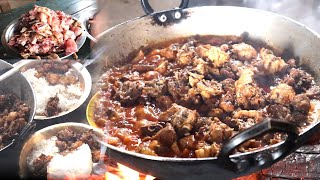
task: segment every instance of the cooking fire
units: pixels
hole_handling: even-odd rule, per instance
[[[105,174],[101,175],[91,175],[90,180],[133,180],[153,180],[156,178],[150,175],[146,175],[144,174],[129,168],[119,163],[113,162],[111,162],[112,160],[111,161],[106,163],[106,168],[107,170]]]

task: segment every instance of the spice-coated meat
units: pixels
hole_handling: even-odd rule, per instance
[[[313,77],[311,75],[303,70],[300,69],[292,68],[290,71],[289,75],[284,79],[284,82],[293,87],[296,92],[299,93],[305,92],[312,86],[314,78],[313,80]]]
[[[210,139],[209,140],[213,142],[220,143],[224,142],[224,141],[229,139],[234,133],[234,132],[233,128],[231,128],[227,125],[216,118],[215,120],[211,125],[209,129],[209,135]]]
[[[266,110],[270,117],[277,119],[285,120],[289,120],[291,117],[291,112],[289,108],[283,105],[277,104],[273,104],[275,105],[271,105],[267,106]]]
[[[241,75],[237,81],[235,82],[236,94],[236,99],[237,103],[245,109],[257,109],[264,106],[265,102],[265,97],[262,93],[262,89],[258,87],[253,78],[254,73],[251,69],[246,69],[242,71]]]
[[[232,45],[232,51],[234,54],[236,59],[243,61],[250,61],[256,58],[257,58],[258,53],[257,52],[251,45],[244,43],[239,43],[241,44],[236,44]]]
[[[203,40],[197,36],[189,39],[178,40],[176,42],[150,48],[142,49],[131,62],[123,66],[110,68],[100,79],[103,83],[102,92],[105,96],[101,102],[102,106],[96,107],[95,122],[107,123],[107,130],[111,137],[110,144],[132,151],[149,155],[188,158],[197,158],[217,156],[224,143],[236,134],[253,126],[268,117],[285,120],[301,128],[305,128],[310,122],[308,115],[312,109],[311,102],[320,98],[320,88],[313,82],[313,78],[305,71],[299,68],[294,59],[287,60],[275,55],[272,50],[265,48],[259,44],[252,44],[238,40],[223,41],[217,38]],[[247,152],[281,142],[285,136],[280,133],[270,133],[251,140],[241,145],[236,151],[241,152]]]
[[[127,106],[135,104],[137,100],[141,97],[142,91],[143,91],[144,83],[140,81],[125,81],[124,83],[120,85],[119,89],[116,96],[118,96],[120,100],[121,104]]]
[[[167,92],[167,85],[166,80],[162,79],[154,79],[156,80],[149,81],[145,81],[145,84],[142,90],[142,95],[150,97],[155,98],[162,96]]]
[[[172,125],[177,131],[178,135],[182,136],[186,136],[189,135],[192,130],[194,125],[196,122],[199,115],[195,110],[191,110],[182,106],[176,104],[172,104],[174,105],[168,110],[169,112],[174,111],[174,115],[173,113],[169,118]]]
[[[295,93],[292,87],[287,85],[288,84],[279,84],[273,89],[271,91],[269,95],[269,100],[275,103],[281,104],[284,105],[289,105],[291,101],[295,98]]]
[[[45,109],[45,113],[47,113],[44,115],[48,116],[48,117],[57,115],[62,111],[60,107],[59,109],[59,99],[56,95],[55,97],[50,97]]]
[[[258,68],[261,68],[264,72],[264,73],[273,75],[279,73],[280,73],[286,70],[288,66],[288,64],[280,57],[275,56],[272,51],[268,49],[263,48],[260,50],[261,62],[261,67]]]
[[[263,117],[263,113],[261,111],[255,110],[241,110],[234,112],[234,113],[231,121],[236,129],[236,130],[241,131],[251,127],[252,126],[261,121],[262,121]]]
[[[153,137],[153,139],[155,139],[159,141],[160,143],[170,147],[176,140],[177,136],[175,131],[171,124],[167,124],[167,126],[158,131]]]
[[[299,94],[298,96],[297,94],[291,102],[292,108],[293,106],[293,111],[298,111],[303,112],[307,114],[309,111],[311,106],[310,101],[310,100],[307,95],[303,94]]]
[[[185,96],[185,94],[187,94],[189,89],[190,89],[189,85],[189,81],[188,72],[186,71],[178,71],[174,73],[174,76],[169,78],[168,81],[168,90],[171,95],[176,101],[180,99],[180,98]]]
[[[16,137],[23,129],[26,125],[29,119],[30,111],[30,107],[22,101],[19,98],[19,97],[13,94],[6,92],[4,92],[0,91],[0,149],[4,147]]]

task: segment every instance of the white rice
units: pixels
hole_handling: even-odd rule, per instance
[[[49,163],[47,169],[48,176],[52,179],[63,179],[66,177],[73,177],[77,179],[86,179],[90,176],[92,169],[93,164],[92,159],[91,150],[88,144],[83,144],[75,150],[70,152],[64,156],[59,154],[59,150],[56,144],[57,137],[53,136],[52,138],[48,139],[44,139],[34,145],[30,155],[27,158],[27,166],[33,173],[34,169],[33,163],[36,159],[43,154],[47,156],[54,156]]]
[[[52,138],[48,139],[44,139],[39,142],[38,143],[34,145],[31,155],[27,157],[27,163],[30,169],[33,171],[34,169],[32,163],[33,165],[33,161],[43,154],[47,156],[52,156],[60,151],[56,145],[57,136],[53,136]]]
[[[85,179],[89,178],[90,175],[92,170],[92,157],[90,147],[86,144],[82,144],[80,147],[64,156],[60,155],[61,154],[56,154],[49,163],[47,168],[48,178],[49,179]]]
[[[30,82],[33,88],[36,98],[37,104],[36,115],[42,116],[45,112],[45,109],[50,97],[55,97],[56,95],[59,99],[58,107],[61,108],[62,112],[64,112],[68,111],[76,106],[82,94],[82,90],[80,87],[80,82],[71,85],[65,86],[60,84],[54,85],[50,85],[44,77],[38,78],[34,75],[38,72],[33,68],[31,68],[24,72],[24,74],[26,77]],[[70,70],[65,74],[65,75],[69,74]]]

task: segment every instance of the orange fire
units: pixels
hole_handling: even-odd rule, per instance
[[[118,169],[119,171],[117,175],[113,174],[109,172],[108,171],[105,175],[105,179],[108,180],[151,180],[155,178],[149,175],[145,175],[138,172],[129,168],[128,167],[123,165],[119,163],[117,163],[118,165]]]
[[[117,167],[108,166],[108,171],[103,175],[102,176],[92,175],[89,180],[154,180],[155,178],[154,176],[148,175],[143,174],[119,163],[117,163]],[[254,173],[249,175],[233,179],[231,180],[257,180],[261,179],[260,177],[260,173]]]
[[[117,167],[108,166],[108,171],[102,176],[92,175],[90,178],[90,180],[152,180],[156,178],[150,175],[147,175],[140,173],[139,172],[129,168],[119,163],[117,163]]]

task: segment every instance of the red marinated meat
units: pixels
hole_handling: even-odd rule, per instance
[[[20,54],[25,58],[32,57],[34,58],[39,56],[56,57],[50,54],[56,54],[65,51],[66,55],[74,53],[78,51],[76,41],[77,37],[82,34],[82,27],[80,23],[70,16],[60,11],[54,11],[48,8],[34,5],[34,8],[27,13],[23,14],[19,30],[15,35],[11,37],[8,44],[13,47],[19,50]]]

